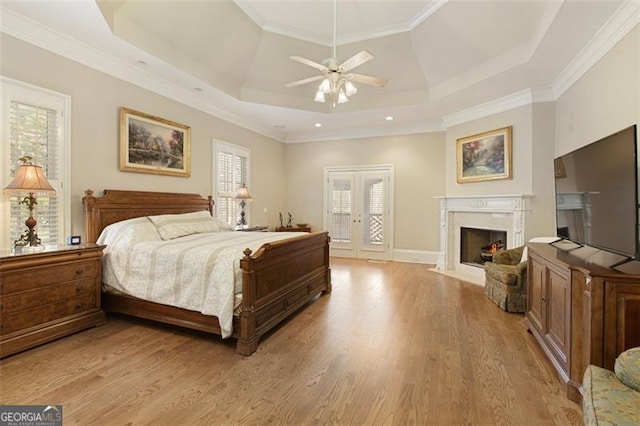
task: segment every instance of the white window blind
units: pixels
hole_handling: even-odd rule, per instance
[[[13,178],[20,163],[20,157],[31,156],[34,164],[42,166],[44,172],[50,182],[55,182],[59,180],[58,135],[59,122],[58,117],[58,111],[15,101],[10,101],[9,115],[10,149],[10,176]],[[36,194],[37,203],[34,215],[37,221],[36,231],[43,245],[55,245],[60,240],[59,217],[59,208],[56,196],[45,196]],[[18,240],[25,229],[24,222],[29,216],[29,212],[25,205],[18,203],[24,197],[16,195],[10,197],[10,241]]]
[[[237,224],[240,216],[240,209],[239,202],[234,199],[236,190],[243,184],[250,188],[249,169],[250,171],[250,151],[243,147],[223,142],[216,142],[216,180],[215,184],[216,190],[216,217],[232,225]],[[250,223],[250,215],[248,210],[245,206],[245,219]]]
[[[33,215],[37,221],[36,231],[43,245],[56,245],[64,242],[70,220],[66,190],[63,186],[63,181],[68,178],[66,155],[68,148],[68,141],[66,129],[68,122],[65,118],[65,110],[69,109],[70,99],[66,96],[8,79],[2,79],[3,98],[2,119],[5,124],[4,137],[8,142],[6,149],[1,153],[7,168],[2,174],[5,187],[14,177],[22,156],[30,156],[34,164],[41,166],[48,180],[57,192],[54,196],[35,194],[37,201]],[[29,209],[23,204],[19,204],[25,195],[15,194],[4,198],[3,209],[6,213],[6,229],[1,236],[5,246],[11,246],[26,230],[25,221],[29,215]]]
[[[352,202],[352,195],[351,180],[347,179],[334,179],[331,197],[332,207],[332,217],[330,225],[330,232],[332,241],[337,242],[350,242],[351,238],[351,216],[353,207]]]

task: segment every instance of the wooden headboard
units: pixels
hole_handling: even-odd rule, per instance
[[[203,210],[207,210],[213,216],[213,197],[205,198],[197,194],[170,193],[137,191],[116,190],[106,189],[101,197],[95,197],[92,190],[87,189],[83,198],[83,203],[85,211],[85,223],[87,242],[94,243],[104,228],[113,223],[132,218],[152,215],[185,213]]]

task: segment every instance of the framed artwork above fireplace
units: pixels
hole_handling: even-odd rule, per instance
[[[512,158],[511,154],[512,140],[512,127],[510,126],[462,138],[457,139],[456,151],[457,167],[457,182],[462,183],[483,181],[499,179],[512,179]]]

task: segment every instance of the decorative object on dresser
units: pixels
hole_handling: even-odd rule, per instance
[[[486,296],[502,309],[509,312],[524,312],[526,303],[527,279],[527,259],[523,259],[524,246],[519,247],[507,250],[499,250],[492,255],[492,260],[484,263],[485,277],[485,284],[484,291]]]
[[[241,209],[240,218],[237,224],[240,228],[248,227],[245,217],[245,209],[247,201],[252,201],[252,197],[248,189],[244,183],[236,190],[234,199],[240,200],[240,205]]]
[[[101,308],[101,260],[104,246],[93,244],[86,245],[49,249],[34,253],[13,254],[8,252],[0,252],[0,294],[2,301],[0,305],[0,357],[4,357],[33,347],[93,326],[101,325],[106,322],[105,315]]]
[[[483,181],[499,179],[511,179],[512,175],[511,158],[512,126],[501,128],[463,138],[457,140],[456,154],[457,160],[457,182],[461,183]]]
[[[255,250],[245,249],[239,263],[241,278],[241,302],[232,314],[231,337],[237,338],[237,353],[250,356],[256,350],[261,336],[319,295],[331,293],[331,277],[329,265],[329,238],[327,232],[283,238],[269,239]],[[105,190],[102,197],[94,197],[92,190],[86,190],[84,200],[87,241],[94,242],[107,226],[133,219],[149,216],[208,211],[209,215],[213,212],[213,197],[204,198],[196,194],[187,194],[129,191]],[[115,312],[221,335],[223,331],[218,317],[196,311],[155,302],[125,294],[106,291],[103,295],[103,308],[108,312]],[[256,235],[254,239],[248,234],[236,233],[232,238],[260,241],[270,236]]]
[[[130,172],[158,174],[185,177],[189,177],[191,169],[190,154],[190,146],[191,138],[190,127],[185,125],[127,108],[121,106],[120,111],[120,170]]]
[[[592,247],[581,246],[566,240],[561,240],[553,243],[528,243],[528,279],[527,302],[525,317],[529,329],[538,342],[553,365],[559,378],[567,385],[567,397],[579,403],[584,393],[582,380],[586,367],[591,364],[613,371],[615,358],[626,350],[640,345],[640,273],[625,274],[608,267],[597,265],[598,260],[611,259],[612,254]]]
[[[18,204],[25,204],[29,210],[29,216],[25,222],[27,229],[18,240],[14,241],[15,248],[21,247],[24,251],[31,250],[40,250],[44,249],[35,229],[37,224],[33,213],[35,205],[37,205],[35,194],[44,194],[53,195],[57,192],[50,184],[46,178],[41,166],[34,165],[31,161],[33,157],[25,156],[19,159],[21,162],[14,178],[4,190],[4,194],[18,194],[29,193]]]

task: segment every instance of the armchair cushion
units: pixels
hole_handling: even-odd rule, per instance
[[[511,312],[524,312],[526,303],[527,261],[521,262],[524,245],[513,249],[503,250],[494,253],[492,261],[484,263],[485,275],[485,295],[502,309]]]
[[[640,391],[640,347],[629,349],[620,354],[616,359],[614,367],[615,374],[619,380],[627,386],[637,391]]]

